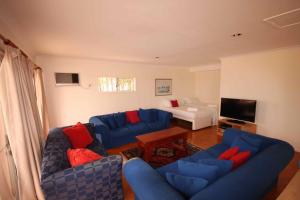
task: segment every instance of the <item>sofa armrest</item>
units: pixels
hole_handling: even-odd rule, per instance
[[[95,128],[95,133],[98,140],[99,140],[106,148],[108,144],[109,146],[110,140],[109,127],[102,121],[96,116],[89,118],[89,122],[93,124]]]
[[[170,126],[170,122],[173,116],[174,115],[170,112],[165,111],[161,110],[158,110],[158,117],[159,121],[163,121],[166,126],[166,128]]]
[[[41,184],[44,193],[47,200],[78,199],[119,199],[123,199],[122,182],[122,157],[118,155],[112,155],[93,162],[73,168],[69,168],[59,172],[53,174],[44,179]]]
[[[200,192],[193,196],[192,200],[199,200],[197,199],[206,200],[216,199],[229,200],[236,199],[251,200],[255,200],[262,199],[263,195],[269,190],[276,181],[280,172],[286,167],[292,158],[294,153],[293,147],[285,142],[281,141],[276,144],[272,145],[261,152],[248,161],[246,163],[235,170],[219,179]]]
[[[165,181],[164,178],[159,175],[160,174],[145,162],[139,158],[135,158],[128,161],[124,166],[124,174],[127,181],[131,187],[135,194],[138,199],[145,200],[183,200],[184,198]]]

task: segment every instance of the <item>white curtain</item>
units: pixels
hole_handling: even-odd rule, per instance
[[[33,74],[32,63],[19,52],[21,51],[6,45],[4,57],[0,66],[0,99],[4,131],[7,136],[10,146],[17,173],[18,193],[19,199],[24,200],[44,199],[44,197],[40,185],[40,174],[41,152],[43,145],[43,131],[38,109],[34,83],[33,78]],[[3,135],[2,130],[1,133]]]
[[[48,111],[47,106],[45,93],[43,80],[42,69],[38,67],[35,67],[34,70],[34,81],[36,94],[37,102],[38,109],[42,125],[43,130],[43,134],[44,140],[47,138],[48,130],[49,130],[49,126]]]

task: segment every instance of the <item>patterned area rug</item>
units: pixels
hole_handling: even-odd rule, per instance
[[[183,154],[180,152],[179,154],[176,149],[168,147],[164,147],[156,148],[153,152],[152,157],[153,155],[153,160],[149,163],[151,166],[155,168],[160,167],[167,164],[175,161],[183,157],[189,156],[194,154],[195,153],[204,150],[190,143],[187,143],[187,148],[188,152]],[[128,160],[135,157],[139,157],[142,158],[142,154],[143,152],[137,147],[122,151],[122,153]]]

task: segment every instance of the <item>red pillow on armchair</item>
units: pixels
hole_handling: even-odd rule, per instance
[[[79,122],[77,124],[71,127],[64,128],[63,131],[64,133],[67,137],[73,148],[84,148],[93,142],[93,139],[91,135],[85,125],[84,125]]]
[[[88,163],[93,161],[98,160],[102,158],[102,156],[88,149],[68,149],[67,151],[67,155],[70,163],[72,167],[74,167]]]

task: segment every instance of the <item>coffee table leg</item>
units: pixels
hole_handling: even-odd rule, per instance
[[[145,146],[144,149],[144,156],[143,157],[146,162],[149,162],[151,158],[151,150],[150,146]]]

